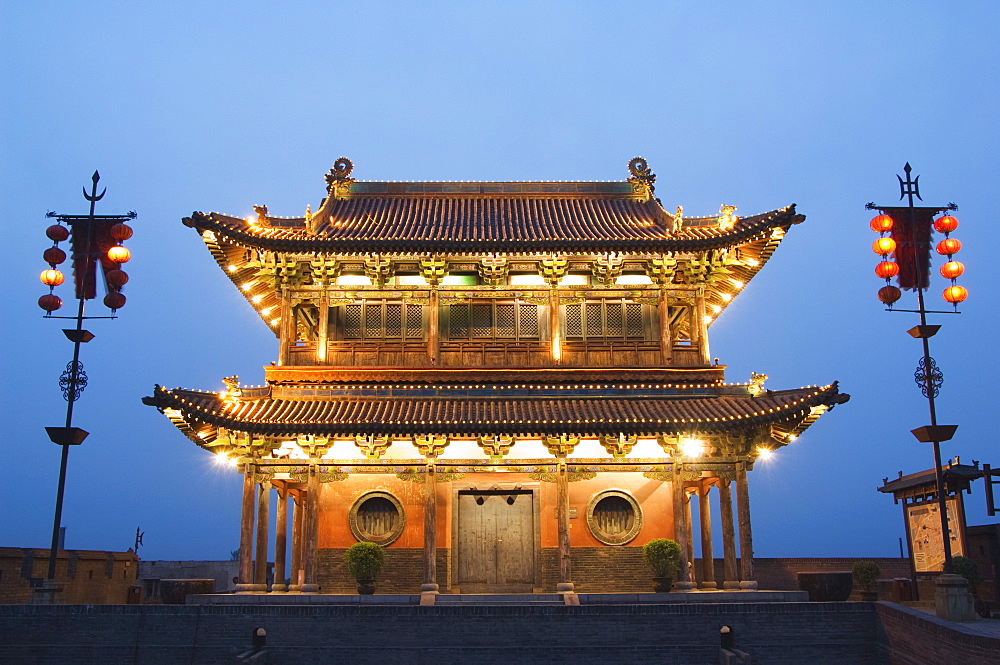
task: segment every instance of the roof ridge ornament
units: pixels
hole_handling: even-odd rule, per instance
[[[636,156],[631,159],[628,164],[628,169],[632,176],[627,181],[631,183],[634,193],[649,196],[651,197],[654,191],[654,184],[656,180],[656,175],[651,170],[646,159],[640,156]]]
[[[739,217],[734,214],[738,206],[722,204],[720,207],[720,211],[718,219],[719,228],[724,231],[728,231],[732,229],[739,220]]]
[[[353,169],[353,164],[351,160],[342,156],[335,161],[333,166],[325,177],[328,187],[328,195],[332,193],[336,197],[348,196],[349,192],[349,185],[356,180],[349,176]]]
[[[764,382],[768,379],[768,375],[755,372],[751,372],[750,384],[748,387],[748,392],[755,397],[761,394],[764,390]]]

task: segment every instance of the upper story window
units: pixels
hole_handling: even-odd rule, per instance
[[[565,332],[567,340],[582,339],[645,339],[648,326],[644,325],[644,319],[648,317],[642,305],[619,299],[605,299],[565,305]]]
[[[422,340],[424,336],[423,307],[417,304],[406,304],[398,301],[376,300],[366,300],[361,302],[331,309],[331,320],[335,322],[341,338],[345,340]]]
[[[493,339],[508,340],[532,340],[539,339],[539,306],[517,301],[484,301],[446,305],[442,313],[447,320],[442,322],[442,328],[447,331],[447,337],[452,340],[489,340]]]

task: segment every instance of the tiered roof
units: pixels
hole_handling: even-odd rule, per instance
[[[653,174],[623,181],[593,182],[359,182],[347,177],[353,167],[343,158],[337,162],[348,164],[336,177],[328,175],[328,195],[314,215],[298,217],[273,217],[261,206],[256,216],[244,218],[220,213],[195,212],[183,222],[198,231],[223,271],[261,311],[271,311],[280,299],[272,287],[257,282],[251,249],[299,257],[384,255],[403,260],[426,256],[498,253],[524,257],[559,255],[602,255],[613,252],[636,258],[681,257],[721,251],[738,251],[739,260],[725,265],[732,280],[707,284],[707,303],[723,312],[736,292],[752,279],[765,264],[791,226],[805,220],[792,205],[761,214],[733,218],[733,224],[720,224],[720,216],[682,217],[667,211],[653,193]]]

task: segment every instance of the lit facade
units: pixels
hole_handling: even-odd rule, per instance
[[[231,376],[223,393],[157,387],[147,403],[157,407],[194,443],[231,461],[244,477],[239,591],[262,592],[271,535],[270,492],[277,492],[274,592],[350,591],[352,583],[343,571],[342,551],[360,539],[387,546],[387,566],[379,588],[404,592],[511,592],[591,590],[649,588],[638,546],[655,537],[674,537],[684,553],[676,588],[755,588],[747,475],[759,456],[790,443],[825,411],[848,398],[834,384],[779,391],[766,390],[763,375],[732,385],[709,351],[708,327],[767,262],[789,229],[805,219],[791,207],[741,218],[730,205],[711,217],[685,218],[680,207],[669,213],[654,195],[655,176],[641,157],[629,162],[629,179],[617,182],[360,182],[352,179],[352,163],[341,157],[327,176],[327,195],[316,211],[294,218],[273,217],[263,205],[252,218],[196,213],[186,220],[278,339],[278,360],[265,368],[263,387],[247,387]],[[713,561],[710,500],[718,496],[725,575],[716,581],[712,564],[695,567],[695,539],[703,561]],[[693,496],[698,496],[700,534],[691,533]]]

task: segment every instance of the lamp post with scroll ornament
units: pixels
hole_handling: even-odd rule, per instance
[[[943,374],[930,354],[929,339],[940,330],[941,325],[927,323],[927,314],[957,314],[958,306],[968,297],[968,291],[955,281],[964,274],[964,266],[953,257],[961,248],[961,241],[950,236],[958,227],[958,220],[949,214],[937,215],[957,210],[954,202],[943,206],[916,206],[914,199],[922,201],[919,190],[919,176],[911,179],[912,166],[908,163],[904,166],[905,180],[897,175],[900,188],[900,200],[907,198],[907,206],[884,206],[868,203],[865,208],[880,211],[871,221],[870,226],[879,236],[872,248],[881,258],[875,269],[876,275],[887,282],[877,293],[879,300],[887,306],[887,310],[919,314],[919,324],[906,332],[922,342],[922,352],[914,377],[928,403],[930,424],[911,430],[918,441],[932,444],[934,457],[937,496],[943,541],[944,573],[950,576],[953,572],[951,540],[947,514],[946,492],[941,461],[940,444],[953,438],[957,425],[942,425],[938,423],[935,401],[943,381]],[[945,311],[928,309],[924,293],[930,289],[933,235],[934,230],[944,236],[935,246],[936,253],[948,259],[939,269],[940,275],[951,283],[942,291],[942,298],[953,307]],[[917,309],[893,309],[894,304],[901,299],[903,290],[916,291]]]
[[[115,313],[125,305],[126,299],[121,290],[130,279],[122,267],[130,258],[130,252],[122,244],[132,236],[133,230],[126,222],[137,217],[134,211],[119,215],[95,215],[96,202],[103,198],[107,189],[97,194],[98,172],[93,173],[91,193],[83,188],[83,195],[90,204],[89,215],[71,215],[48,212],[47,217],[58,220],[46,229],[46,236],[54,243],[43,252],[43,259],[49,266],[40,276],[41,281],[50,291],[38,298],[38,305],[46,312],[45,318],[75,320],[75,327],[63,329],[63,333],[73,344],[73,358],[60,377],[60,386],[67,404],[64,426],[45,427],[51,441],[62,448],[47,579],[52,581],[55,577],[69,448],[82,443],[89,433],[72,425],[74,405],[87,385],[87,375],[79,358],[81,346],[94,338],[94,334],[83,328],[83,320],[117,318]],[[53,313],[62,308],[63,300],[53,291],[66,280],[59,267],[68,257],[71,265],[75,298],[78,302],[75,316],[58,316]],[[102,276],[106,288],[103,304],[111,310],[110,316],[85,316],[85,302],[97,298],[98,276]],[[69,240],[69,258],[59,244]]]

